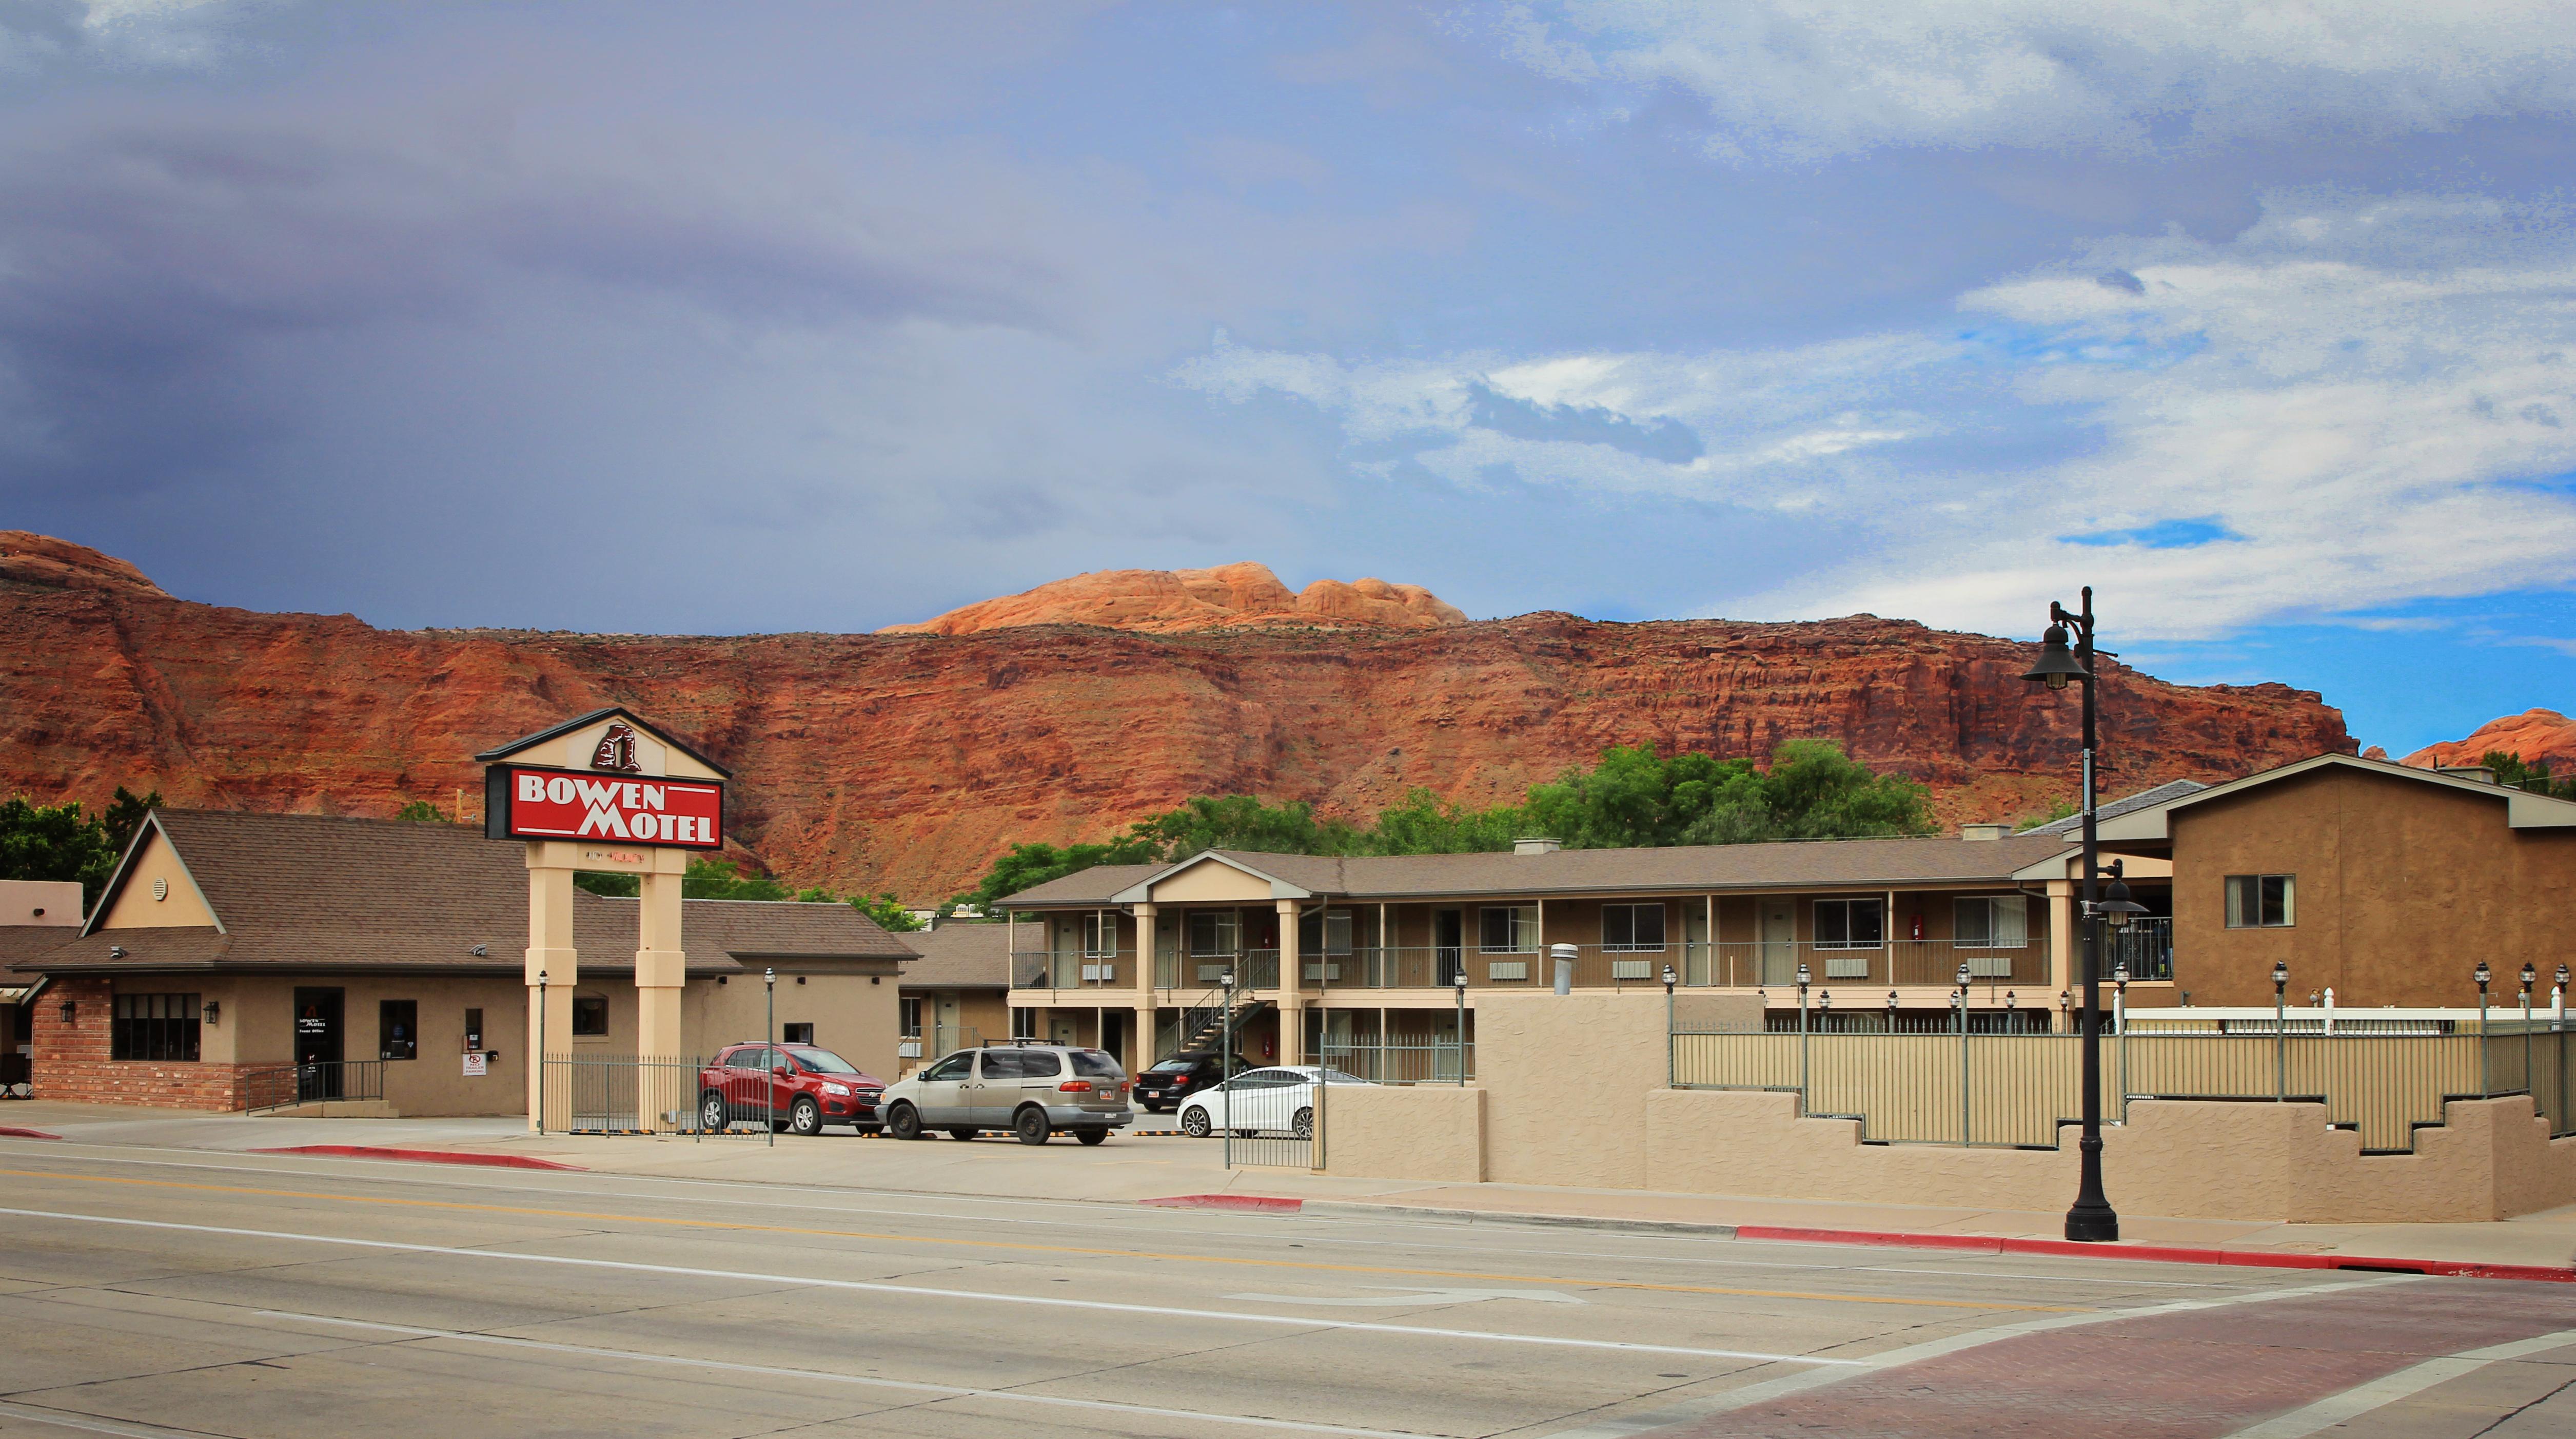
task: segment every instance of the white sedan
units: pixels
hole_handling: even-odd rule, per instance
[[[1178,1111],[1179,1128],[1193,1137],[1206,1137],[1219,1129],[1230,1129],[1236,1136],[1248,1138],[1263,1132],[1286,1132],[1301,1140],[1312,1138],[1315,1093],[1320,1078],[1327,1089],[1348,1086],[1374,1087],[1369,1082],[1336,1070],[1328,1072],[1318,1066],[1286,1066],[1249,1070],[1191,1098]]]

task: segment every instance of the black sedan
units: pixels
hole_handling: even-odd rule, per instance
[[[1161,1061],[1134,1078],[1134,1102],[1149,1112],[1161,1112],[1175,1108],[1194,1095],[1221,1082],[1223,1078],[1223,1064],[1220,1056],[1212,1053],[1183,1053]]]

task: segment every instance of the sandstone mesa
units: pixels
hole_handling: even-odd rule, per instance
[[[1371,577],[1352,582],[1318,580],[1293,594],[1264,564],[1240,562],[1208,569],[1098,571],[1048,583],[1021,593],[969,604],[917,624],[886,626],[876,633],[964,635],[1020,625],[1081,624],[1141,632],[1169,634],[1235,626],[1292,624],[1369,626],[1393,629],[1429,629],[1465,624],[1468,617],[1419,586],[1393,584]]]

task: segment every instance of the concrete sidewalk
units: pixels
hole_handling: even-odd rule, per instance
[[[0,1105],[0,1127],[40,1130],[77,1144],[229,1152],[335,1145],[527,1156],[603,1173],[718,1182],[792,1184],[945,1194],[1130,1203],[1195,1195],[1269,1196],[1299,1201],[1309,1214],[1406,1212],[1430,1222],[1514,1221],[1725,1232],[1768,1228],[2008,1240],[2055,1240],[2062,1236],[2061,1214],[1500,1184],[1445,1184],[1340,1178],[1287,1169],[1226,1169],[1219,1141],[1122,1134],[1096,1149],[1060,1142],[1030,1148],[997,1136],[966,1144],[944,1138],[905,1143],[833,1131],[814,1139],[744,1133],[722,1138],[534,1135],[517,1119],[362,1120],[247,1117],[33,1101]],[[2179,1247],[2268,1257],[2358,1257],[2565,1269],[2576,1264],[2576,1205],[2507,1221],[2458,1224],[2309,1225],[2123,1216],[2123,1247]],[[14,1161],[39,1151],[38,1143],[7,1142]]]

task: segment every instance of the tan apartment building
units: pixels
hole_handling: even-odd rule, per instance
[[[959,1049],[1009,1042],[1015,1035],[1009,1002],[1011,928],[1003,923],[974,921],[934,921],[931,928],[901,936],[921,957],[906,966],[901,986],[902,1032],[899,1060],[907,1071]]]
[[[1830,1027],[1947,1027],[1962,965],[1970,976],[1967,1023],[1982,1029],[2057,1027],[2060,994],[2076,982],[2070,840],[2061,834],[2011,836],[2000,826],[1971,826],[1959,836],[1611,850],[1566,850],[1549,841],[1525,841],[1512,852],[1374,858],[1211,851],[1172,865],[1092,868],[1003,900],[1013,922],[1011,1003],[1041,1037],[1108,1048],[1132,1065],[1221,1034],[1225,976],[1236,980],[1238,1049],[1249,1062],[1302,1063],[1328,1043],[1335,1054],[1396,1046],[1430,1054],[1471,1039],[1478,996],[1551,987],[1555,946],[1573,946],[1575,988],[1659,990],[1669,969],[1677,989],[1759,992],[1776,1022],[1796,1022],[1800,968],[1809,976],[1810,1022]],[[2132,887],[2161,913],[2161,863],[2140,861]],[[2142,983],[2164,972],[2140,953]]]
[[[83,886],[75,881],[0,880],[0,1098],[27,1097],[32,1057],[34,1006],[40,1001],[46,984],[41,973],[10,974],[10,966],[33,964],[78,936],[83,916]]]
[[[490,842],[474,827],[329,817],[167,810],[149,816],[78,936],[12,966],[15,983],[45,982],[32,1010],[32,1068],[39,1097],[227,1110],[262,1101],[282,1075],[287,1095],[327,1099],[301,1071],[321,1072],[326,1089],[347,1064],[380,1064],[381,1103],[403,1116],[525,1114],[530,1030],[524,957],[531,927],[524,847]],[[683,1054],[762,1037],[774,1004],[777,1038],[819,1044],[884,1078],[897,1073],[900,981],[914,951],[846,904],[684,900]],[[546,994],[570,1019],[573,1057],[632,1058],[637,1052],[638,901],[575,893],[572,934],[581,956],[578,979]]]

